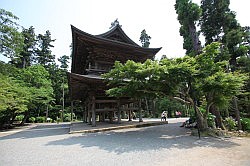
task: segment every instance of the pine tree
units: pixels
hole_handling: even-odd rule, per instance
[[[144,31],[143,29],[141,33],[140,40],[138,40],[142,43],[142,47],[144,47],[148,48],[150,44],[150,42],[149,42],[151,38],[146,32],[145,28]]]

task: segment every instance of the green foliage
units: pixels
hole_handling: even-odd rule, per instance
[[[213,114],[209,113],[208,114],[207,118],[208,126],[208,127],[215,128],[215,116]]]
[[[56,116],[58,116],[57,105],[61,104],[63,97],[65,100],[65,108],[69,103],[69,97],[66,71],[67,72],[69,57],[65,55],[59,58],[61,70],[55,63],[55,55],[52,55],[51,48],[55,46],[51,45],[55,40],[51,39],[51,33],[47,30],[45,34],[36,35],[33,26],[27,29],[22,27],[22,32],[19,32],[20,27],[17,23],[18,18],[10,12],[0,9],[0,54],[4,55],[11,58],[10,64],[6,64],[0,61],[0,86],[0,119],[1,125],[5,123],[11,124],[16,115],[23,113],[29,117],[34,117],[44,115],[44,110],[49,109],[49,113],[56,119]],[[62,94],[62,89],[64,89],[64,96]]]
[[[241,121],[243,131],[247,131],[250,132],[250,118],[242,118]]]
[[[229,13],[230,11],[229,7],[230,1],[228,0],[219,0],[221,1],[213,0],[202,0],[201,3],[202,14],[201,17],[200,22],[199,22],[201,26],[201,30],[204,35],[206,40],[206,44],[210,44],[215,41],[221,41],[221,34],[223,31],[223,27],[227,25],[225,24],[230,24],[228,23],[226,18],[230,18],[228,17],[231,16],[236,17],[232,15],[234,13]]]
[[[53,91],[50,79],[49,78],[49,74],[43,66],[39,65],[34,65],[22,70],[18,76],[19,80],[22,80],[24,85],[28,86],[32,96],[31,96],[30,100],[32,101],[32,105],[29,106],[34,107],[38,105],[42,106],[47,104],[51,102],[53,99]]]
[[[226,67],[228,63],[225,61],[215,61],[221,51],[219,43],[213,43],[205,47],[202,53],[194,58],[187,56],[180,58],[170,60],[168,59],[164,59],[158,62],[148,60],[144,63],[136,63],[132,61],[127,61],[124,65],[116,61],[114,68],[108,73],[103,75],[103,76],[112,88],[107,91],[108,95],[115,97],[126,96],[134,98],[141,98],[148,96],[152,98],[165,96],[180,101],[185,104],[192,104],[195,98],[202,100],[202,98],[206,98],[207,109],[203,115],[199,110],[197,112],[200,118],[208,116],[209,106],[213,105],[217,107],[224,108],[228,107],[228,103],[234,95],[240,94],[242,88],[246,79],[244,74],[234,72],[234,73],[227,72]]]
[[[196,30],[196,23],[199,19],[201,14],[201,10],[199,6],[191,1],[192,0],[176,0],[175,9],[178,16],[179,23],[181,24],[180,30],[179,30],[181,37],[182,35],[184,40],[183,44],[183,48],[186,49],[186,54],[189,55],[194,56],[198,54],[201,50],[201,47],[199,39],[199,34]]]
[[[168,113],[168,117],[175,117],[175,113],[176,111],[180,111],[182,114],[183,115],[185,116],[186,112],[186,110],[184,106],[179,102],[174,100],[169,100],[169,99],[165,97],[163,98],[158,100],[157,104],[158,108],[158,114],[160,115],[163,111],[167,111]]]
[[[59,58],[58,59],[59,62],[61,63],[60,68],[66,71],[67,71],[68,67],[68,65],[70,57],[66,55],[64,55]]]
[[[15,61],[12,60],[12,63],[16,64],[17,67],[21,68],[25,68],[32,65],[32,63],[35,59],[34,51],[36,47],[36,37],[34,29],[34,27],[32,26],[28,29],[23,28],[22,32],[21,33],[24,39],[24,43],[23,48],[19,56],[14,59]]]
[[[36,117],[36,122],[38,123],[42,123],[46,122],[46,118],[44,117]]]
[[[22,121],[24,117],[24,115],[19,115],[15,117],[15,120],[18,121]]]
[[[22,86],[11,78],[7,76],[5,76],[0,73],[0,122],[4,124],[17,114],[25,111],[28,109],[27,104],[28,104],[29,96],[30,95],[27,87],[24,87]]]
[[[18,33],[19,26],[16,22],[18,19],[19,18],[12,13],[3,9],[0,9],[0,53],[1,53],[7,57],[11,58],[12,59],[19,55],[21,51],[24,44],[23,41],[23,37],[21,33],[19,31]]]
[[[230,131],[237,129],[236,128],[237,123],[236,122],[232,117],[227,117],[224,121],[225,127]]]
[[[36,118],[34,117],[30,117],[29,120],[29,122],[34,123],[36,120]]]
[[[38,44],[39,48],[35,50],[36,54],[36,61],[40,64],[44,66],[49,66],[47,65],[51,64],[55,62],[55,55],[52,55],[51,47],[55,47],[50,43],[55,41],[55,39],[51,39],[51,34],[49,30],[48,29],[44,35],[40,34],[39,34],[37,38],[38,38]]]
[[[70,122],[71,120],[71,113],[67,113],[65,114],[64,115],[64,121],[66,122]],[[75,114],[73,112],[73,120],[75,118]]]

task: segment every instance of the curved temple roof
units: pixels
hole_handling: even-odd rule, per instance
[[[71,25],[72,33],[74,39],[74,34],[79,34],[77,35],[83,36],[87,40],[104,43],[116,45],[121,46],[130,47],[138,49],[144,52],[155,54],[162,49],[161,48],[146,48],[142,47],[137,44],[127,36],[121,28],[120,25],[117,25],[109,31],[102,34],[96,35],[92,35],[85,32]]]

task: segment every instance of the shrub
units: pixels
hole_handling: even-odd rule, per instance
[[[66,122],[70,122],[71,120],[71,113],[67,113],[65,114],[64,115],[64,121]],[[75,114],[73,112],[73,120],[75,118]]]
[[[242,118],[241,120],[242,128],[245,132],[246,131],[250,132],[250,118]]]
[[[36,117],[36,122],[39,123],[44,123],[45,121],[45,117]]]
[[[237,124],[235,120],[231,117],[227,117],[224,121],[225,126],[229,131],[234,130],[235,130]]]
[[[35,117],[30,117],[29,120],[31,123],[34,123],[36,119]]]
[[[57,117],[56,120],[57,124],[58,123],[62,120],[61,119]]]
[[[215,123],[215,115],[214,115],[210,113],[209,113],[207,117],[207,119],[208,127],[215,128],[216,128]]]
[[[18,121],[22,121],[24,117],[24,115],[19,115],[15,117],[15,120]]]

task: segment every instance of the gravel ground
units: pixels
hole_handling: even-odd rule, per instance
[[[107,166],[134,166],[153,166],[161,166],[165,165],[182,166],[190,165],[205,166],[215,165],[224,166],[250,166],[250,138],[217,138],[203,137],[199,140],[196,136],[190,136],[190,130],[178,127],[184,119],[179,119],[169,119],[169,124],[151,127],[127,129],[97,133],[81,134],[68,134],[69,128],[65,125],[49,127],[45,126],[34,128],[10,135],[0,136],[0,165],[7,166],[30,165],[34,166],[43,165],[58,165],[62,166],[66,165]]]

